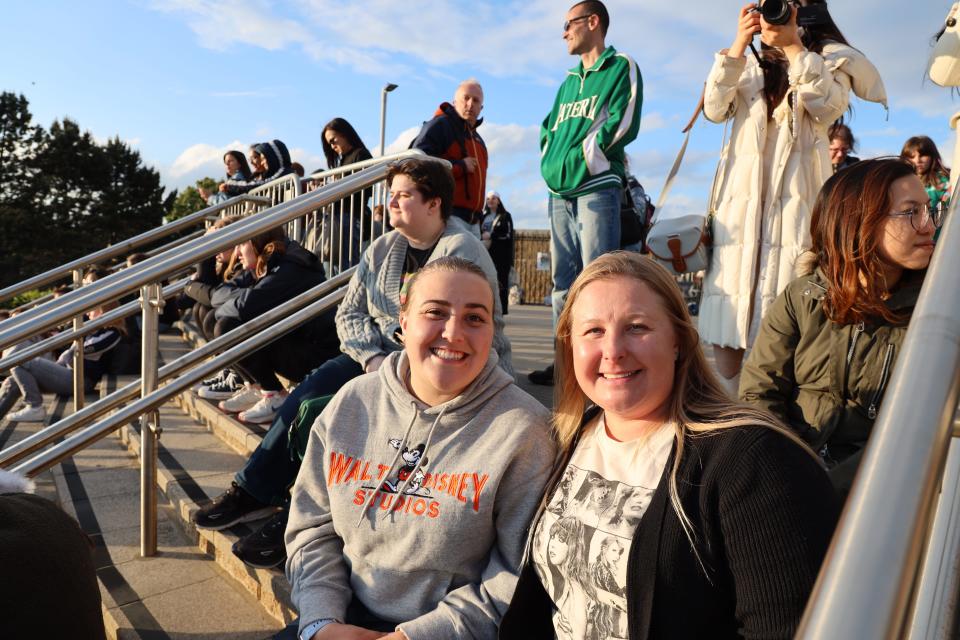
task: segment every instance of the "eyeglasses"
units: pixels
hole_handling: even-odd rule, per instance
[[[567,32],[572,24],[586,19],[596,14],[585,14],[585,15],[577,17],[563,23],[563,32]]]
[[[893,212],[887,215],[895,217],[904,217],[909,216],[911,225],[917,232],[926,227],[928,221],[933,223],[934,228],[940,228],[942,224],[946,208],[945,203],[939,202],[934,205],[928,203],[914,206],[907,210],[900,212]]]

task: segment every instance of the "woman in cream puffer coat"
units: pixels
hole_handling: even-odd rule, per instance
[[[720,166],[711,196],[713,217],[713,254],[705,277],[698,325],[703,340],[714,345],[718,370],[728,380],[737,377],[744,352],[751,345],[766,309],[794,277],[794,261],[809,245],[809,212],[819,190],[832,171],[829,155],[828,128],[848,110],[850,90],[863,99],[886,105],[886,94],[878,72],[862,53],[849,46],[823,7],[828,23],[807,27],[801,38],[796,25],[796,7],[788,25],[769,25],[747,5],[741,11],[737,37],[730,49],[718,53],[706,83],[703,114],[714,123],[729,121],[730,137],[722,151]],[[766,46],[763,56],[773,68],[765,73],[752,55],[743,55],[754,34],[759,33]],[[805,5],[824,4],[818,0],[806,0]]]

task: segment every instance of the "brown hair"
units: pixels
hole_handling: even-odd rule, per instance
[[[235,248],[230,253],[230,258],[220,268],[218,275],[223,281],[227,281],[233,273],[237,260],[237,254]],[[243,219],[243,216],[237,215],[228,215],[217,219],[209,228],[218,230]]]
[[[582,0],[572,5],[571,10],[582,5],[587,12],[583,15],[595,15],[598,17],[601,34],[606,37],[610,22],[609,12],[601,0]]]
[[[254,270],[254,274],[258,280],[265,276],[268,270],[268,263],[275,256],[281,256],[286,252],[287,237],[284,228],[282,226],[272,228],[254,237],[250,240],[258,256],[256,265]]]
[[[772,117],[772,111],[780,104],[789,89],[788,62],[782,51],[762,44],[761,49],[761,56],[770,65],[763,69],[764,81],[763,94],[768,106],[768,117]],[[825,45],[829,42],[834,42],[850,46],[847,40],[838,27],[826,7],[826,0],[805,0],[803,6],[824,5],[825,10],[824,20],[819,24],[804,27],[801,36],[801,41],[806,49],[817,54],[821,54]]]
[[[856,141],[851,129],[845,124],[839,121],[832,124],[828,130],[828,141],[839,140],[846,144],[850,152],[855,151]]]
[[[464,273],[472,274],[481,278],[487,283],[490,289],[492,298],[490,312],[493,313],[497,294],[484,271],[477,264],[458,256],[443,256],[428,263],[410,277],[407,282],[406,295],[401,304],[401,311],[406,312],[416,284],[424,275],[435,272]]]
[[[828,319],[839,324],[854,324],[872,317],[881,317],[890,323],[901,319],[883,303],[887,292],[883,275],[883,261],[878,250],[885,220],[892,207],[890,188],[896,180],[914,175],[912,164],[900,159],[887,157],[862,161],[830,177],[822,187],[811,213],[812,253],[827,282],[827,292],[823,299],[823,307]]]
[[[127,268],[146,260],[150,257],[148,254],[141,252],[130,253],[126,258],[126,262]]]
[[[931,160],[929,169],[922,175],[918,174],[925,187],[940,187],[940,178],[944,175],[949,175],[949,170],[945,167],[941,156],[933,140],[927,136],[913,136],[906,141],[901,151],[900,158],[909,162],[908,156],[915,152],[922,156],[929,156]]]
[[[690,435],[703,434],[733,427],[769,428],[787,437],[816,457],[802,441],[767,412],[730,398],[707,361],[700,344],[699,335],[690,317],[681,292],[673,276],[663,267],[649,258],[632,252],[613,251],[596,259],[585,268],[570,287],[564,307],[557,324],[555,355],[557,381],[554,396],[554,425],[561,448],[567,453],[575,446],[589,401],[577,382],[574,371],[571,333],[573,308],[585,287],[594,282],[616,278],[632,278],[648,286],[660,302],[675,332],[678,349],[671,396],[668,402],[669,422],[673,422],[676,449],[669,481],[670,500],[698,557],[694,544],[695,532],[680,503],[676,477],[682,460],[686,440]]]
[[[386,179],[389,186],[397,175],[404,175],[415,183],[417,189],[424,200],[440,198],[440,212],[443,220],[449,219],[452,209],[452,203],[455,184],[451,170],[447,167],[445,162],[429,158],[407,158],[390,163]]]

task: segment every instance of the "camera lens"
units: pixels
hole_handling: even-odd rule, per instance
[[[786,0],[765,0],[760,6],[760,11],[763,18],[766,22],[772,25],[783,25],[789,23],[791,16],[791,11],[790,6]]]

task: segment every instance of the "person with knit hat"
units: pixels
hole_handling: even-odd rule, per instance
[[[245,193],[255,188],[294,172],[290,154],[285,144],[277,138],[271,141],[258,143],[251,146],[249,158],[254,174],[249,180],[237,179],[228,179],[220,185],[219,190],[230,196],[234,196]]]

